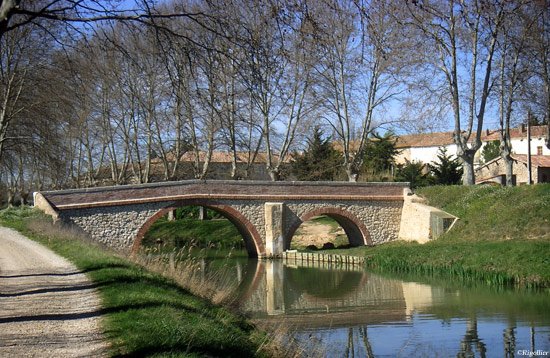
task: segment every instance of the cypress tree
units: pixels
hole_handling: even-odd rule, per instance
[[[295,153],[292,165],[292,171],[298,180],[311,181],[328,181],[335,180],[338,175],[340,167],[340,162],[339,153],[332,145],[330,137],[323,139],[324,134],[320,128],[316,127],[313,132],[313,136],[308,141],[308,148],[301,154]]]
[[[458,158],[455,158],[451,155],[447,155],[447,148],[440,148],[437,155],[438,162],[432,162],[431,167],[431,171],[434,177],[436,184],[447,185],[455,185],[460,183],[461,181],[463,170],[459,161]]]

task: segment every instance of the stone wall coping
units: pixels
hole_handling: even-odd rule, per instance
[[[209,185],[254,186],[319,186],[342,187],[395,187],[410,188],[410,182],[356,182],[334,181],[271,181],[249,180],[197,180],[170,181],[150,183],[95,187],[59,190],[51,191],[42,191],[41,194],[56,195],[69,194],[127,190],[147,188],[165,187],[187,185],[193,185],[200,184]]]
[[[66,210],[86,208],[117,206],[131,205],[158,202],[175,202],[187,200],[236,200],[263,201],[275,201],[279,202],[284,201],[304,200],[319,201],[403,201],[403,196],[397,196],[382,195],[376,196],[370,195],[366,196],[334,195],[312,196],[314,195],[281,195],[277,196],[271,195],[242,195],[220,194],[213,195],[209,194],[189,194],[187,195],[167,196],[154,198],[128,199],[109,201],[102,201],[85,203],[62,204],[54,206],[58,210]]]
[[[384,200],[388,201],[403,200],[404,193],[408,187],[408,183],[361,183],[339,182],[282,182],[260,181],[213,181],[191,180],[185,181],[121,186],[101,187],[55,191],[40,192],[35,195],[41,195],[55,210],[65,210],[81,208],[139,204],[143,203],[191,200],[211,200],[286,201],[306,200],[329,201],[335,200],[344,201],[377,201]]]

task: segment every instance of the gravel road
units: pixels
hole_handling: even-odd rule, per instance
[[[84,273],[78,271],[74,265],[41,245],[8,228],[0,227],[0,357],[106,357],[108,347],[101,332],[101,311],[100,300],[94,287]]]

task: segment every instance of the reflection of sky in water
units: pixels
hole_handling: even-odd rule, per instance
[[[486,357],[505,357],[505,332],[507,325],[501,321],[496,321],[492,318],[486,319],[478,319],[477,326],[477,337],[482,344],[477,346],[475,340],[464,343],[463,341],[469,327],[467,321],[463,319],[453,319],[449,321],[443,321],[436,319],[429,315],[414,314],[408,324],[401,322],[359,327],[327,329],[300,332],[295,336],[303,342],[309,342],[313,345],[324,344],[326,356],[342,357],[355,355],[357,357],[368,357],[369,350],[375,357],[407,357],[430,356],[447,357],[456,356],[460,353],[471,352],[480,357],[480,346],[484,345]],[[514,332],[515,345],[510,346],[514,356],[519,356],[517,350],[533,350],[531,346],[531,326],[527,323],[519,323]],[[550,356],[550,327],[535,327],[534,343],[534,350],[547,351]],[[354,336],[350,345],[350,328]],[[366,327],[366,340],[364,333]]]

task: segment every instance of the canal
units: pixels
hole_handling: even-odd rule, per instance
[[[286,264],[280,260],[266,261],[250,259],[244,257],[208,259],[194,257],[193,281],[216,289],[217,301],[237,308],[260,326],[275,329],[282,327],[289,331],[304,349],[314,355],[341,357],[450,356],[511,357],[550,355],[550,300],[547,292],[487,287],[483,285],[463,286],[447,281],[432,281],[410,277],[394,277],[366,271],[363,267],[355,265],[332,265],[325,263],[302,263]],[[189,265],[176,263],[171,258],[173,269],[189,269]]]

